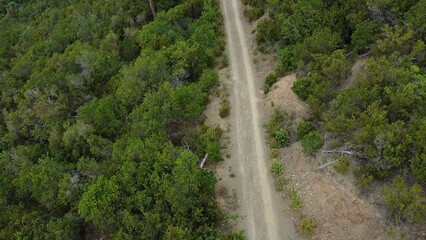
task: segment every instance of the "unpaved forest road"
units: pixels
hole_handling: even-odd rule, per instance
[[[261,129],[261,122],[259,118],[258,100],[260,93],[253,63],[244,29],[243,21],[241,13],[242,9],[239,0],[221,0],[221,5],[224,16],[228,47],[228,54],[230,61],[232,83],[231,90],[231,103],[233,114],[231,134],[237,150],[233,154],[238,162],[236,171],[240,187],[237,191],[239,202],[239,211],[242,216],[243,226],[248,239],[271,240],[297,239],[292,220],[282,212],[284,202],[273,187],[273,182],[268,170],[269,161],[265,153],[266,147]]]

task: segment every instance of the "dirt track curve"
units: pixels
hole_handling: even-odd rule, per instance
[[[290,217],[285,215],[282,210],[284,204],[282,198],[274,191],[272,179],[269,175],[265,141],[262,133],[262,123],[259,117],[259,113],[260,85],[255,73],[255,69],[247,40],[246,32],[244,28],[245,19],[242,18],[242,7],[239,0],[221,0],[222,11],[224,16],[227,39],[227,46],[230,62],[232,83],[231,88],[231,101],[233,113],[232,136],[236,149],[234,161],[238,161],[236,172],[241,186],[238,190],[238,196],[240,204],[240,213],[242,217],[242,224],[248,239],[271,240],[297,239],[293,223]]]

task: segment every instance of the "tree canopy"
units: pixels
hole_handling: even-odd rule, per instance
[[[216,84],[218,77],[214,70],[216,56],[223,51],[221,17],[217,2],[212,0],[154,0],[157,16],[152,16],[149,1],[117,0],[36,1],[0,0],[0,9],[0,167],[0,239],[92,239],[96,238],[121,239],[215,239],[219,237],[218,226],[220,218],[214,195],[216,180],[211,171],[197,167],[207,152],[211,161],[220,161],[219,132],[203,125],[203,111],[208,101],[209,89]]]

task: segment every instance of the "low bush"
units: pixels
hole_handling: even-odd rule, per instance
[[[290,208],[294,210],[298,210],[302,208],[303,205],[302,200],[297,190],[293,187],[285,189],[286,191],[286,195],[289,197],[290,201]]]
[[[279,130],[279,128],[283,128],[286,129],[290,126],[291,122],[291,117],[284,111],[278,108],[275,108],[268,122],[266,128],[267,126],[268,133],[272,136],[273,136],[275,132]]]
[[[333,165],[334,170],[339,173],[345,175],[347,175],[349,170],[350,162],[350,161],[347,157],[343,156],[338,159],[336,164]]]
[[[272,174],[275,178],[277,178],[281,176],[282,176],[283,172],[284,172],[284,168],[282,164],[278,162],[275,161],[271,163],[270,170]]]
[[[264,10],[262,8],[256,7],[247,7],[244,11],[244,16],[249,19],[250,22],[254,21],[258,19],[264,14]]]
[[[278,56],[278,61],[277,68],[276,70],[282,75],[283,75],[295,70],[299,61],[298,57],[297,48],[293,46],[290,46],[283,48],[279,51]]]
[[[302,215],[301,218],[300,222],[298,224],[298,228],[300,232],[306,236],[311,236],[317,227],[317,222],[313,219],[305,215]]]
[[[278,77],[276,73],[271,73],[266,77],[264,85],[264,93],[267,94],[270,90],[270,89],[274,83],[275,84],[278,80]]]
[[[393,218],[397,222],[403,222],[407,221],[411,223],[424,223],[426,219],[426,199],[424,196],[423,188],[420,185],[416,184],[410,187],[406,184],[404,180],[401,176],[396,176],[392,181],[392,182],[384,186],[383,191],[383,196]]]
[[[368,174],[362,174],[358,176],[357,177],[357,184],[359,188],[362,192],[366,192],[370,190],[371,190],[374,181],[374,177],[371,175],[367,173]]]
[[[276,148],[272,148],[270,151],[270,157],[273,159],[277,158],[279,155],[279,150]]]
[[[275,187],[276,191],[281,192],[283,192],[285,190],[289,183],[289,180],[283,176],[280,176],[275,178]]]
[[[219,110],[219,114],[221,118],[225,118],[229,116],[230,112],[230,108],[231,108],[229,100],[226,99],[222,101],[222,104],[220,109]]]
[[[311,122],[307,121],[308,120],[303,120],[297,125],[296,132],[297,137],[301,140],[306,135],[315,130],[315,129]]]
[[[290,145],[290,136],[288,132],[285,129],[281,128],[274,133],[274,136],[273,136],[277,146],[280,147],[286,147]]]
[[[317,150],[321,149],[324,143],[319,133],[315,131],[316,132],[311,132],[303,137],[301,144],[303,148],[304,152],[310,155],[314,155],[315,154]]]
[[[234,232],[226,234],[222,239],[225,240],[246,240],[246,238],[243,231],[237,231],[239,232]]]

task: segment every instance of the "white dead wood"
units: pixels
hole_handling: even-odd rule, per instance
[[[202,168],[203,168],[204,165],[208,157],[208,153],[207,152],[204,158],[200,164],[199,167]]]
[[[354,153],[350,151],[346,151],[330,150],[322,150],[323,153],[338,153],[350,155],[353,155]]]
[[[336,160],[334,161],[332,161],[323,165],[318,168],[321,169],[322,169],[337,162]]]

